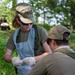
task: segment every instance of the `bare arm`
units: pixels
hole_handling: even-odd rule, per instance
[[[10,63],[12,62],[12,50],[8,49],[6,49],[4,56],[4,60]]]
[[[35,60],[38,61],[40,60],[47,55],[52,53],[52,52],[48,44],[46,43],[48,42],[44,42],[43,45],[43,47],[45,51],[46,52],[40,55],[35,57]]]

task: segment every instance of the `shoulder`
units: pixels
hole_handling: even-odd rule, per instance
[[[46,61],[44,60],[48,61],[52,61],[61,60],[66,57],[67,59],[68,56],[60,52],[54,52],[50,54],[46,56],[45,56],[43,60]]]
[[[47,33],[46,29],[40,26],[37,26],[38,32],[41,34],[47,34]]]
[[[44,30],[46,29],[40,26],[38,26],[36,27],[40,30]]]
[[[16,33],[18,29],[15,30],[14,29],[10,35],[10,39],[14,39],[13,38]]]
[[[50,54],[46,56],[45,56],[43,60],[45,61],[46,60],[51,60],[51,62],[54,58],[55,61],[55,59],[59,59],[63,54],[59,52],[55,52]]]
[[[21,27],[17,28],[14,32],[13,36],[17,36],[19,32],[20,34],[20,31],[21,33],[20,28]]]
[[[39,30],[44,30],[46,29],[42,27],[37,25],[33,25],[33,28],[37,29],[36,28]]]
[[[38,26],[36,24],[35,34],[36,32],[39,36],[40,41],[43,42],[44,42],[47,38],[48,33],[47,33],[46,29],[42,28],[44,27]]]

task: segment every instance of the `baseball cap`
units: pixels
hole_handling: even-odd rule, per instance
[[[33,21],[33,13],[32,6],[30,4],[24,3],[20,3],[16,5],[16,12],[19,17],[20,21],[22,21],[24,23],[32,23]]]
[[[64,39],[63,34],[67,32],[69,35],[70,35],[70,31],[65,27],[61,25],[57,25],[53,27],[49,30],[48,35],[49,40],[50,39],[63,40]],[[71,36],[66,36],[65,39],[65,40],[69,40],[69,37]]]

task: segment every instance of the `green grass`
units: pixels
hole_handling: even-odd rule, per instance
[[[9,30],[11,31],[0,31],[0,75],[15,75],[15,71],[13,65],[6,62],[5,62],[3,58],[5,50],[6,50],[6,43],[9,37],[13,31]],[[75,34],[71,34],[70,42],[70,46],[75,50]]]
[[[70,43],[71,49],[72,47],[75,51],[75,33],[71,33],[70,39]]]
[[[15,75],[15,71],[13,65],[6,62],[5,62],[3,57],[4,55],[4,53],[6,49],[6,43],[8,39],[12,32],[13,31],[0,31],[0,75]]]

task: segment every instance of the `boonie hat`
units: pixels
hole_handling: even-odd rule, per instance
[[[51,39],[63,40],[64,39],[63,34],[66,32],[70,34],[70,31],[65,27],[61,25],[58,25],[53,27],[49,30],[48,34],[48,38]],[[66,37],[66,40],[70,39],[69,38],[69,37],[70,36]]]
[[[18,4],[17,4],[16,8],[16,12],[19,17],[20,20],[24,23],[32,23],[33,21],[33,11],[31,5],[30,5],[26,3],[20,3]]]

